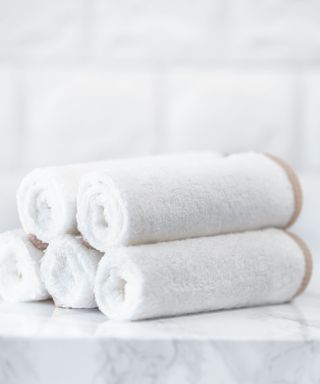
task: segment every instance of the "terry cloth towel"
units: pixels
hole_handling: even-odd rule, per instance
[[[30,173],[22,180],[17,193],[17,200],[19,216],[24,230],[28,233],[33,234],[39,239],[47,243],[54,238],[60,235],[67,234],[77,234],[76,219],[76,203],[77,195],[80,179],[83,175],[94,170],[103,170],[115,167],[124,167],[128,164],[135,163],[154,162],[173,162],[177,161],[182,162],[187,158],[196,159],[217,157],[218,153],[208,152],[194,152],[196,153],[159,156],[117,160],[112,160],[104,162],[73,165],[56,167],[36,169]]]
[[[301,191],[298,180],[292,169],[281,161],[270,156],[256,153],[246,153],[212,159],[212,161],[174,164],[147,164],[112,170],[108,172],[95,172],[85,176],[80,185],[78,199],[78,227],[83,236],[94,248],[105,251],[111,246],[133,245],[213,235],[272,227],[285,228],[292,224],[298,215],[301,208]]]
[[[43,251],[37,248],[34,244],[41,245],[33,239],[31,239],[21,230],[14,230],[0,234],[0,296],[3,300],[10,301],[36,301],[48,299],[49,295],[40,277],[40,261],[43,256]]]
[[[89,247],[81,238],[77,238],[70,235],[65,235],[55,239],[49,244],[41,263],[41,276],[46,286],[56,305],[60,307],[77,308],[92,308],[97,307],[94,296],[94,283],[97,267],[102,255],[101,253]]]
[[[23,229],[28,233],[33,234],[39,239],[47,243],[53,238],[61,234],[68,233],[76,233],[76,222],[75,218],[76,212],[76,197],[79,181],[82,175],[99,167],[102,163],[93,163],[89,164],[85,164],[55,167],[35,169],[23,179],[18,189],[17,196],[17,201],[19,216]]]
[[[301,240],[280,229],[267,229],[263,230],[170,242],[111,249],[102,259],[99,265],[95,285],[96,301],[101,311],[111,319],[126,320],[133,320],[185,314],[198,312],[287,302],[304,290],[310,278],[312,262],[310,252]]]

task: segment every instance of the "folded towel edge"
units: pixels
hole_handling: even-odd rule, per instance
[[[308,285],[312,276],[313,266],[312,254],[309,248],[305,242],[297,235],[291,232],[287,231],[285,232],[295,241],[302,251],[305,259],[305,272],[301,283],[296,293],[294,294],[292,299],[293,299],[304,292]]]
[[[266,153],[264,155],[279,165],[285,172],[292,186],[294,197],[294,211],[285,228],[287,228],[293,225],[299,216],[301,212],[303,203],[303,194],[301,184],[299,179],[296,173],[293,169],[287,162],[280,158],[272,154]]]

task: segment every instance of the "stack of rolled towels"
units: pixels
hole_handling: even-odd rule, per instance
[[[310,279],[312,267],[311,255],[305,243],[295,235],[286,230],[297,218],[301,210],[302,196],[299,181],[293,170],[283,161],[271,155],[256,153],[245,153],[226,156],[211,152],[173,154],[40,169],[34,170],[23,179],[17,193],[17,202],[22,228],[0,235],[0,295],[3,300],[24,301],[44,300],[51,297],[57,306],[72,308],[99,308],[109,319],[136,320],[208,311],[287,302],[304,291]]]

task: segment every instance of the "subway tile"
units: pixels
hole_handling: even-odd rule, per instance
[[[55,1],[45,0],[30,0],[26,1],[14,0],[0,2],[0,57],[12,57],[36,59],[40,57],[64,57],[79,56],[81,49],[81,44],[83,20],[83,2],[75,0],[59,0]]]
[[[294,87],[293,80],[290,75],[240,71],[196,71],[178,70],[168,75],[166,79],[166,90],[164,120],[164,130],[166,134],[164,142],[164,150],[171,151],[176,151],[196,149],[216,149],[227,153],[232,152],[253,150],[271,152],[281,156],[292,162],[297,163],[295,142],[294,105]]]
[[[226,47],[224,33],[225,29],[226,5],[223,0],[200,0],[196,2],[189,0],[167,0],[159,1],[137,0],[111,1],[95,0],[93,51],[96,57],[122,61],[167,63],[178,62],[203,62],[214,59],[222,60]]]
[[[249,0],[231,0],[230,7],[229,21],[230,31],[230,51],[233,58],[243,60],[260,61],[311,62],[320,58],[320,3],[316,0],[307,0],[303,1],[297,0],[286,0],[282,1],[272,0],[267,1]]]
[[[19,139],[16,124],[16,114],[20,112],[16,110],[15,97],[15,88],[14,71],[10,68],[0,64],[0,168],[12,168],[17,164],[17,160],[19,156],[18,149],[19,151]]]
[[[320,71],[315,71],[304,76],[304,92],[302,100],[303,100],[303,111],[302,132],[304,140],[303,151],[303,159],[307,168],[315,168],[320,169]]]
[[[113,157],[139,155],[152,153],[154,149],[155,131],[155,118],[154,81],[152,73],[108,71],[95,68],[96,69],[56,69],[30,70],[27,76],[27,93],[26,120],[27,139],[26,150],[26,163],[28,167],[99,160]]]
[[[23,175],[22,171],[15,171],[10,170],[6,171],[0,171],[0,191],[1,195],[0,204],[0,232],[8,230],[15,229],[20,227],[16,205],[16,191]]]

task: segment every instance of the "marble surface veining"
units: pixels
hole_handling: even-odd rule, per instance
[[[108,321],[98,310],[72,310],[55,308],[51,302],[18,304],[0,303],[0,384],[22,383],[65,384],[135,383],[144,384],[196,383],[247,384],[294,384],[320,383],[320,291],[310,290],[289,304],[246,309],[241,309],[138,322],[120,322]]]

